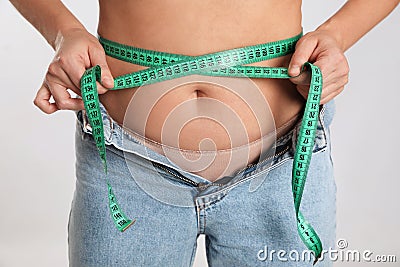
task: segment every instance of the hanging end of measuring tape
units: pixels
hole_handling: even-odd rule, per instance
[[[103,165],[103,169],[106,175],[108,173],[107,169],[106,152],[104,133],[104,129],[102,119],[96,82],[101,80],[101,69],[99,65],[98,65],[86,70],[81,79],[81,90],[86,112],[92,129],[92,133]],[[112,191],[111,185],[107,182],[108,187],[109,207],[112,218],[119,231],[123,232],[131,226],[135,222],[126,217],[124,213],[121,210]]]
[[[321,257],[321,255],[322,251],[318,254],[320,255],[315,255],[314,254],[315,258],[313,262],[313,266],[318,262]]]
[[[322,243],[319,237],[316,232],[313,228],[305,219],[301,212],[298,212],[297,220],[298,228],[297,226],[298,232],[299,234],[304,244],[305,244],[307,248],[313,252],[315,259],[313,264],[314,266],[321,256],[322,250],[323,250]]]
[[[115,225],[120,232],[124,232],[126,230],[132,225],[135,223],[136,219],[132,220],[128,218],[127,217],[122,211],[119,206],[116,199],[111,187],[110,183],[107,183],[108,187],[109,205],[111,216]]]
[[[100,157],[102,161],[105,173],[107,173],[106,154],[104,131],[98,93],[97,92],[97,88],[96,81],[99,81],[101,77],[101,69],[99,65],[94,66],[94,67],[87,69],[81,79],[81,89],[82,97],[89,122],[92,129],[92,134],[99,152]]]
[[[322,243],[316,232],[313,228],[304,218],[299,209],[308,171],[309,165],[311,161],[312,153],[315,141],[315,134],[317,127],[319,111],[320,100],[322,88],[322,73],[318,67],[308,62],[303,65],[301,72],[306,68],[311,70],[311,78],[309,92],[301,125],[294,155],[292,179],[292,188],[295,210],[298,222],[297,224],[298,232],[303,242],[308,249],[312,251],[315,257],[314,265],[321,256],[322,250]]]

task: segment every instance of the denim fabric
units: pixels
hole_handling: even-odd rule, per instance
[[[300,255],[306,248],[298,235],[291,187],[293,156],[300,123],[288,133],[277,140],[275,156],[251,166],[230,177],[222,178],[213,183],[199,176],[187,172],[170,162],[166,157],[151,150],[143,145],[109,117],[105,109],[101,106],[107,147],[108,177],[121,208],[128,217],[136,220],[135,224],[122,233],[116,229],[109,213],[106,180],[101,161],[89,127],[86,122],[84,111],[77,112],[76,145],[76,187],[72,204],[68,229],[69,253],[70,266],[191,266],[195,256],[197,237],[201,234],[205,234],[207,258],[210,267],[225,266],[312,266],[312,261],[301,262],[279,260],[276,254],[274,258],[264,258],[271,250],[298,251]],[[335,248],[336,212],[336,185],[334,180],[331,156],[329,127],[334,114],[334,101],[325,104],[320,113],[316,141],[300,208],[303,214],[318,233],[325,249]],[[324,260],[315,266],[332,266],[331,262]]]

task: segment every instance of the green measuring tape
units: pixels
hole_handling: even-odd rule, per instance
[[[294,37],[284,40],[263,44],[228,50],[195,57],[147,50],[116,43],[100,37],[99,39],[107,55],[124,61],[143,66],[150,67],[144,70],[116,77],[114,81],[114,87],[110,90],[116,90],[135,87],[194,74],[214,76],[261,78],[276,78],[285,79],[290,78],[287,68],[271,67],[241,66],[287,55],[294,52],[296,43],[301,38],[302,33]],[[315,253],[315,264],[321,255],[322,249],[322,243],[312,226],[306,221],[299,210],[303,191],[312,154],[319,113],[319,106],[322,88],[322,75],[319,68],[308,62],[302,67],[311,69],[311,83],[294,156],[292,179],[292,189],[297,222],[298,233],[306,246]],[[103,124],[99,104],[96,82],[101,80],[101,70],[99,65],[86,70],[81,79],[81,89],[82,97],[95,141],[103,164],[104,171],[107,176],[107,168],[106,153]],[[128,219],[119,206],[113,193],[110,183],[106,177],[109,194],[109,206],[113,221],[120,231],[125,230],[136,221]]]

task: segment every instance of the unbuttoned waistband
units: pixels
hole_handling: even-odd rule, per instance
[[[223,177],[214,182],[212,182],[198,175],[182,169],[171,161],[165,156],[160,154],[144,145],[134,133],[119,124],[111,118],[104,106],[100,102],[100,107],[104,128],[105,143],[110,146],[111,145],[123,153],[132,153],[150,161],[157,165],[159,164],[185,177],[190,180],[195,184],[201,184],[206,186],[215,185],[229,187],[246,180],[263,176],[270,170],[279,166],[284,162],[292,158],[295,150],[298,134],[300,128],[301,120],[288,132],[276,140],[275,145],[275,153],[270,157],[264,159],[239,171],[235,175],[228,177]],[[328,144],[329,131],[327,130],[334,116],[335,105],[333,100],[322,106],[320,111],[313,151],[314,154],[325,150]],[[88,134],[92,134],[92,130],[84,110],[76,112],[78,121],[84,132]]]

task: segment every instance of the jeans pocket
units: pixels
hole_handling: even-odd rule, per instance
[[[328,140],[327,127],[325,123],[324,117],[326,109],[326,105],[321,105],[319,114],[318,119],[317,127],[315,135],[314,142],[313,153],[315,153],[326,150],[326,149],[328,145]]]
[[[92,141],[94,144],[94,140],[91,133],[91,129],[86,128],[87,123],[84,112],[81,110],[77,111],[76,112],[76,128],[75,132],[76,138],[80,138],[81,140],[88,141]]]

